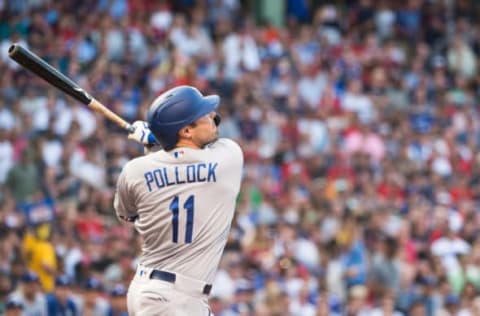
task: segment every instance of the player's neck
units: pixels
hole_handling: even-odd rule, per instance
[[[197,144],[192,141],[193,140],[187,139],[180,139],[177,143],[175,147],[176,148],[182,147],[185,148],[197,149],[201,149],[201,147]]]

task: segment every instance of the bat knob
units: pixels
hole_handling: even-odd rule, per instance
[[[18,46],[19,47],[17,43],[13,44],[9,47],[8,52],[9,56],[15,55],[13,54],[18,50]]]

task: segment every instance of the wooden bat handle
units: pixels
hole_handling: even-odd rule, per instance
[[[130,124],[115,113],[113,112],[101,103],[94,98],[92,98],[92,99],[88,105],[88,107],[92,109],[92,110],[100,113],[118,125],[125,129],[129,132],[132,132],[136,129]]]

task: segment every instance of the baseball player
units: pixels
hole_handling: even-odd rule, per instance
[[[220,101],[217,95],[203,96],[196,88],[189,86],[180,86],[167,91],[154,100],[148,111],[148,129],[141,120],[134,123],[136,130],[128,137],[146,145],[156,138],[163,149],[129,161],[124,167],[118,179],[114,205],[118,217],[133,223],[143,240],[142,251],[138,267],[127,293],[127,303],[129,315],[177,315],[194,316],[213,315],[208,308],[208,296],[226,242],[234,212],[235,202],[240,186],[243,163],[242,149],[233,141],[228,139],[219,139],[217,127],[221,118],[215,113]]]

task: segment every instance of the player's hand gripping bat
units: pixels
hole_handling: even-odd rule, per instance
[[[131,133],[135,132],[135,127],[110,110],[104,105],[94,98],[81,88],[74,82],[32,52],[16,43],[11,45],[8,51],[9,57],[25,68],[42,78],[49,83],[80,102],[86,105],[94,111],[101,113],[110,120]]]

